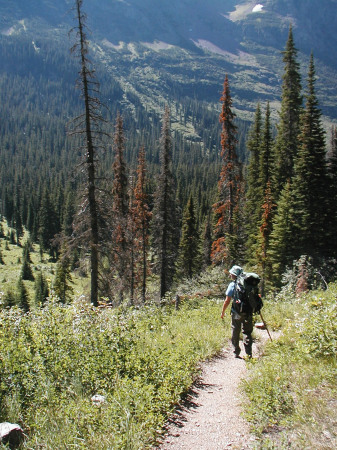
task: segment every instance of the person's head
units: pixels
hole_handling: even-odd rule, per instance
[[[240,266],[236,265],[234,265],[229,271],[229,273],[232,279],[236,279],[242,272],[243,270]]]

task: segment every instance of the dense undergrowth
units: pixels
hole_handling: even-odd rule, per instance
[[[21,424],[27,436],[24,448],[60,449],[64,448],[127,449],[146,448],[154,443],[170,411],[189,388],[197,374],[200,361],[209,357],[219,350],[230,331],[219,319],[219,305],[216,301],[201,300],[184,300],[179,311],[169,307],[148,306],[141,309],[96,309],[81,301],[65,306],[51,300],[44,309],[35,309],[25,314],[17,308],[3,310],[0,314],[0,422],[8,421]],[[104,402],[95,402],[91,399],[95,395],[104,396]]]
[[[27,437],[22,448],[132,449],[149,448],[156,442],[171,411],[188,390],[198,373],[199,363],[217,352],[230,335],[229,321],[220,322],[219,317],[225,286],[223,268],[214,268],[195,279],[181,283],[172,298],[178,293],[182,302],[180,310],[175,310],[172,305],[163,307],[156,305],[138,308],[101,309],[93,308],[84,301],[78,300],[69,305],[63,305],[53,298],[41,309],[32,304],[31,312],[25,314],[19,308],[3,308],[0,312],[0,422],[20,423]],[[265,299],[263,313],[270,329],[280,330],[280,337],[267,345],[263,358],[248,363],[249,376],[242,385],[249,400],[245,404],[245,413],[259,439],[257,448],[317,448],[328,449],[337,447],[336,391],[337,371],[337,284],[330,284],[327,290],[310,292],[295,299],[292,286],[272,300]],[[22,251],[13,259],[11,249],[3,252],[8,272],[4,276],[9,284],[21,265],[16,262]],[[91,400],[95,394],[105,398],[102,403]]]
[[[243,383],[244,390],[249,399],[246,415],[260,439],[259,448],[331,449],[337,447],[337,418],[336,414],[337,400],[337,284],[331,284],[326,291],[313,291],[295,299],[278,297],[275,304],[269,304],[266,314],[272,323],[280,325],[282,333],[280,338],[267,345],[263,359],[248,365],[251,369],[249,376]]]

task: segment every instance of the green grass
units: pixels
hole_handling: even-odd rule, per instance
[[[26,315],[16,308],[0,312],[0,421],[20,423],[28,437],[23,448],[61,448],[129,449],[150,448],[156,440],[169,414],[180,399],[188,390],[198,373],[200,362],[218,352],[229,335],[229,327],[219,319],[220,305],[213,301],[198,299],[184,302],[181,309],[177,311],[170,307],[149,306],[140,310],[134,309],[95,309],[83,301],[65,306],[51,300],[43,309],[33,309]],[[101,406],[94,405],[90,398],[96,394],[103,395],[106,400]]]
[[[244,381],[243,387],[250,403],[246,411],[246,415],[260,439],[260,448],[288,448],[291,441],[291,448],[335,448],[337,444],[336,413],[337,349],[337,285],[331,284],[327,291],[315,291],[297,299],[283,299],[282,306],[269,304],[266,314],[281,325],[282,335],[278,340],[267,345],[264,358],[252,365],[248,379]],[[286,317],[283,311],[287,311]]]
[[[53,299],[42,310],[33,305],[30,313],[24,314],[16,308],[0,311],[0,421],[18,422],[28,435],[23,448],[131,449],[150,448],[155,443],[170,412],[188,390],[198,373],[200,362],[217,353],[230,333],[228,321],[222,322],[219,318],[225,286],[224,272],[220,267],[201,274],[198,278],[179,285],[177,292],[182,298],[181,310],[173,310],[170,298],[174,299],[176,292],[168,295],[168,307],[148,306],[138,309],[95,309],[79,298],[88,279],[82,279],[73,274],[75,295],[73,304],[64,306]],[[258,438],[258,448],[333,448],[337,446],[336,418],[337,370],[337,285],[331,284],[328,290],[311,292],[297,299],[290,291],[279,295],[274,299],[265,299],[263,313],[270,329],[279,331],[282,337],[267,344],[262,358],[248,363],[249,373],[242,386],[247,398],[245,414]],[[15,290],[21,268],[22,248],[1,239],[1,251],[5,264],[0,266],[0,291]],[[56,264],[45,254],[40,261],[39,248],[31,252],[33,273],[41,269],[51,285],[56,271]],[[106,402],[99,406],[92,403],[91,398],[94,394],[105,395]],[[34,282],[25,282],[32,296],[34,289]],[[149,288],[153,295],[155,283],[151,280]]]

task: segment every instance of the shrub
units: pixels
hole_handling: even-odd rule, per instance
[[[336,393],[335,381],[337,373],[337,310],[336,302],[337,284],[330,284],[328,290],[310,292],[290,301],[283,298],[284,305],[288,310],[288,320],[281,319],[283,333],[280,339],[267,346],[265,357],[255,364],[250,365],[251,370],[248,378],[243,383],[244,390],[250,401],[245,413],[261,439],[261,448],[281,448],[280,443],[290,439],[294,448],[327,448],[323,431],[331,437],[329,444],[337,443],[333,433],[335,410],[332,406]],[[281,432],[277,434],[265,434],[272,429]]]
[[[140,310],[101,310],[93,308],[82,300],[70,305],[63,305],[51,299],[43,309],[35,309],[25,314],[17,308],[1,312],[0,343],[0,421],[12,420],[21,424],[29,436],[26,445],[35,448],[144,448],[151,445],[173,407],[190,386],[198,372],[199,361],[212,355],[220,349],[225,335],[223,324],[219,319],[219,307],[216,303],[203,301],[194,302],[191,310],[187,301],[178,312],[169,308],[147,307]],[[106,397],[106,402],[99,406],[92,403],[90,399],[95,393]]]

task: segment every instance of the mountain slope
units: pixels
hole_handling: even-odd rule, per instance
[[[111,102],[135,118],[139,107],[159,118],[166,102],[171,105],[174,128],[192,141],[200,141],[204,138],[182,103],[182,98],[197,101],[201,111],[212,110],[216,121],[219,108],[219,99],[225,74],[228,73],[237,116],[251,121],[257,102],[271,101],[272,115],[276,119],[280,97],[283,68],[281,52],[285,45],[290,22],[294,27],[294,35],[303,74],[304,86],[309,55],[313,49],[318,73],[317,92],[326,123],[337,120],[337,61],[334,56],[337,43],[335,24],[337,0],[311,0],[310,5],[304,0],[267,0],[261,3],[235,0],[178,0],[158,2],[154,0],[83,0],[83,10],[87,13],[92,55],[103,87],[103,100],[110,107]],[[68,31],[76,24],[74,20],[73,0],[30,0],[17,0],[14,7],[3,0],[0,3],[0,27],[3,64],[0,73],[26,77],[38,69],[41,86],[55,79],[64,84],[59,77],[66,77],[69,90],[76,76],[76,68],[68,53],[75,37],[68,38]],[[31,57],[22,56],[22,49],[28,46]],[[68,69],[59,71],[61,58]],[[108,85],[115,85],[113,93]],[[58,55],[53,60],[53,52]]]
[[[84,0],[83,7],[88,16],[88,24],[92,32],[90,37],[96,58],[101,61],[105,71],[117,81],[125,94],[129,93],[136,96],[141,103],[158,113],[162,102],[179,101],[179,96],[193,97],[213,104],[217,104],[225,73],[229,74],[236,108],[241,118],[251,118],[257,102],[268,100],[273,103],[279,101],[282,70],[282,59],[281,52],[286,42],[289,24],[293,22],[295,42],[300,52],[299,57],[305,78],[309,53],[313,50],[317,63],[318,80],[317,85],[318,94],[324,114],[331,119],[337,119],[337,96],[336,87],[337,73],[335,24],[337,0],[311,0],[310,5],[304,0],[268,0],[260,4],[250,1],[226,0],[211,0],[206,3],[202,0],[175,0],[159,2],[152,0]],[[11,40],[28,39],[38,52],[40,41],[51,43],[57,41],[59,46],[70,47],[67,32],[74,25],[72,8],[73,0],[61,0],[56,3],[50,0],[18,0],[14,8],[3,1],[0,5],[1,20],[0,29],[3,36]],[[135,106],[126,98],[125,102],[132,110]]]

